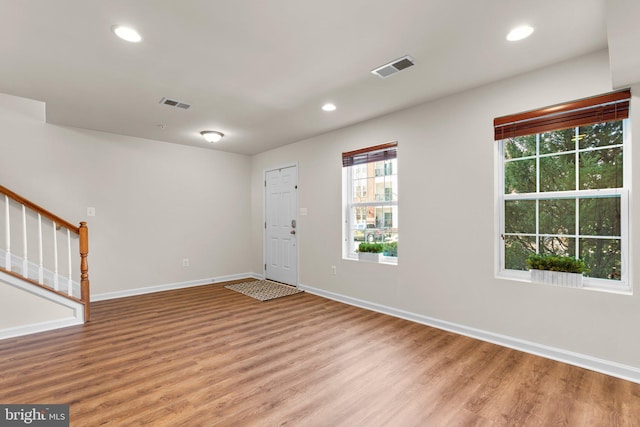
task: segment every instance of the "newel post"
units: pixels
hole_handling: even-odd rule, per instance
[[[90,284],[88,276],[88,263],[87,259],[88,251],[88,228],[85,222],[80,222],[79,233],[79,249],[81,260],[80,266],[81,274],[81,279],[80,283],[81,287],[81,298],[84,303],[84,319],[87,323],[90,319]]]

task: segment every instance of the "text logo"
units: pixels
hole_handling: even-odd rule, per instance
[[[0,426],[24,426],[47,427],[69,427],[69,405],[52,404],[50,405],[37,404],[11,405],[0,404]]]

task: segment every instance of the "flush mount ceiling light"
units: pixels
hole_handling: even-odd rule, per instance
[[[204,138],[207,142],[214,143],[220,141],[224,135],[223,133],[216,131],[201,131],[200,133]]]
[[[335,105],[331,103],[327,103],[322,106],[322,110],[328,112],[337,110]]]
[[[130,27],[118,25],[113,25],[111,28],[114,33],[120,38],[126,41],[136,43],[142,41],[142,36],[134,29]]]
[[[506,37],[510,41],[518,41],[528,37],[535,31],[531,26],[526,25],[522,25],[514,28],[510,31]]]

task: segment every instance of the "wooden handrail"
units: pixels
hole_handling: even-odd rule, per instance
[[[34,203],[13,192],[5,187],[0,185],[0,193],[5,195],[22,205],[40,214],[44,217],[49,219],[54,222],[58,225],[68,229],[77,235],[79,235],[80,232],[78,227],[65,220],[54,214]]]
[[[80,299],[48,287],[26,277],[17,274],[7,269],[0,267],[0,271],[26,281],[34,285],[71,300],[83,304],[84,308],[84,321],[89,323],[90,317],[90,285],[88,273],[88,228],[86,222],[80,222],[80,226],[78,227],[25,198],[0,185],[0,193],[29,209],[54,222],[56,226],[64,227],[79,236],[80,268],[80,289],[81,295]]]

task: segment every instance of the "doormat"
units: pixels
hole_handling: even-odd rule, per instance
[[[225,285],[225,288],[238,292],[261,301],[265,301],[304,292],[294,287],[266,280],[257,280],[255,281],[245,282],[237,284]]]

